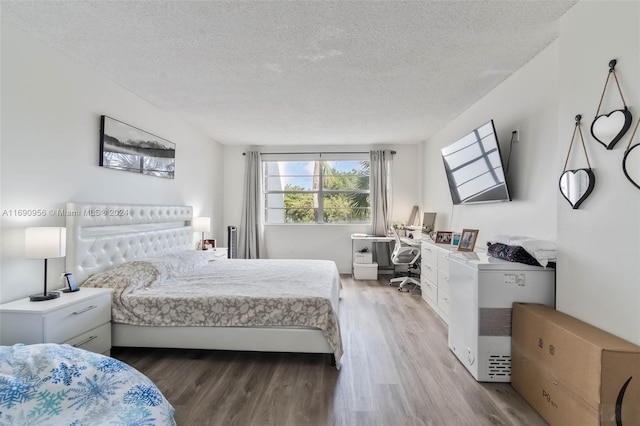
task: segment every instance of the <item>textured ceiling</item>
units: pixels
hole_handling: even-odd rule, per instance
[[[472,1],[161,1],[2,1],[2,18],[86,64],[164,110],[176,114],[223,144],[264,145],[415,143],[423,140],[462,112],[550,44],[558,35],[558,19],[577,1]]]

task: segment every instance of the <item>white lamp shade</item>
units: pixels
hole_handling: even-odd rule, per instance
[[[66,228],[62,227],[32,227],[25,230],[25,254],[27,258],[38,258],[43,259],[63,257],[66,255]]]
[[[192,219],[192,230],[195,232],[209,232],[210,230],[210,226],[211,218],[209,217],[197,217]]]

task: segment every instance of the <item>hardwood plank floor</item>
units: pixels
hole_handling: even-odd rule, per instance
[[[388,276],[376,281],[353,280],[350,275],[342,275],[343,288],[340,306],[341,330],[345,351],[340,372],[328,365],[326,357],[321,355],[190,350],[113,348],[112,356],[129,364],[151,378],[176,409],[175,418],[179,426],[232,425],[335,425],[339,426],[470,425],[545,425],[544,420],[506,383],[477,383],[447,347],[447,327],[422,299],[419,293],[401,293],[387,284]]]

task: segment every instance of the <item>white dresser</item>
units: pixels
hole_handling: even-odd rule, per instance
[[[60,298],[38,302],[31,302],[28,297],[0,305],[0,345],[48,343],[68,344],[77,347],[109,356],[111,347],[111,289],[81,287],[81,291],[70,293],[61,293]]]
[[[437,244],[430,240],[423,240],[421,246],[421,285],[422,297],[447,324],[449,323],[450,292],[449,283],[449,255],[455,248],[448,244]]]

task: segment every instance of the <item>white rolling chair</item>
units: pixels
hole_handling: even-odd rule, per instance
[[[390,279],[389,285],[393,285],[395,283],[400,283],[398,289],[400,291],[410,291],[406,286],[413,284],[413,290],[420,285],[420,280],[415,278],[411,274],[411,269],[416,268],[421,254],[421,250],[420,246],[410,245],[403,243],[396,230],[392,228],[391,231],[395,238],[395,246],[391,256],[391,260],[394,265],[401,266],[406,266],[408,270],[407,273],[409,275]]]

